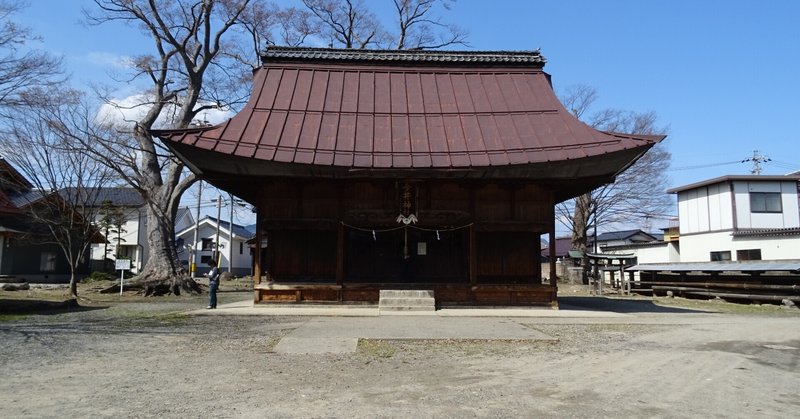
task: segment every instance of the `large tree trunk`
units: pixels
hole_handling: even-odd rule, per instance
[[[583,272],[582,279],[584,284],[588,284],[589,259],[586,255],[587,251],[587,235],[588,225],[591,214],[591,205],[592,199],[591,192],[582,195],[576,198],[573,217],[573,229],[571,241],[572,249],[580,250],[584,256],[582,262]]]
[[[134,280],[142,285],[146,295],[158,295],[171,294],[180,295],[182,291],[197,295],[200,291],[199,286],[189,275],[180,263],[174,241],[174,214],[177,210],[177,205],[170,202],[152,202],[147,205],[148,241],[149,253],[147,261],[139,274]],[[173,196],[174,190],[167,193],[158,194],[161,200],[169,200]],[[164,214],[162,208],[168,208],[168,213]],[[167,187],[162,185],[161,190]]]
[[[140,178],[143,184],[147,185],[142,194],[146,203],[147,237],[149,254],[141,272],[125,284],[126,289],[142,289],[147,296],[154,296],[170,294],[180,295],[182,291],[192,294],[197,294],[201,292],[199,285],[194,281],[180,263],[174,239],[175,233],[174,222],[182,193],[194,180],[193,176],[186,177],[183,182],[179,181],[183,166],[174,158],[167,166],[166,172],[163,177],[159,166],[145,155]],[[119,291],[119,284],[102,291],[107,292]]]

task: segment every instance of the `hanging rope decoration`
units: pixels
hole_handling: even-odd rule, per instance
[[[383,229],[365,228],[360,227],[348,224],[340,220],[340,224],[345,227],[355,230],[368,233],[372,233],[374,239],[376,237],[376,233],[382,233],[396,231],[402,229],[407,229],[409,228],[421,231],[432,232],[437,233],[437,239],[439,239],[439,232],[448,232],[455,231],[471,227],[475,223],[470,223],[461,226],[448,228],[426,228],[413,225],[405,225]]]
[[[409,228],[421,231],[431,232],[435,232],[437,241],[441,241],[440,232],[447,232],[460,230],[466,228],[472,227],[475,223],[470,223],[465,225],[451,228],[427,228],[421,227],[411,224],[406,224],[396,227],[381,229],[363,228],[347,224],[346,222],[340,221],[341,225],[351,229],[372,234],[373,241],[377,241],[377,233],[382,233],[396,231],[402,229],[404,230],[404,236],[403,255],[404,259],[409,259],[408,236],[408,230]]]
[[[450,232],[472,227],[475,223],[470,223],[462,226],[447,228],[425,228],[414,225],[419,221],[414,212],[416,208],[417,191],[415,187],[406,182],[400,186],[401,191],[400,196],[400,213],[396,220],[399,226],[384,229],[364,228],[350,225],[340,220],[342,226],[358,231],[366,232],[372,234],[373,241],[377,241],[377,233],[382,233],[396,231],[402,229],[404,230],[404,238],[403,255],[404,259],[409,259],[408,238],[408,229],[412,228],[420,231],[435,232],[437,241],[441,241],[440,232]]]

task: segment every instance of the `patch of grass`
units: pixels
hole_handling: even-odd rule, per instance
[[[28,315],[18,314],[0,314],[0,323],[8,322],[12,322],[24,319]]]
[[[380,358],[391,358],[397,353],[397,348],[390,343],[382,340],[366,339],[359,339],[357,349],[362,353]]]
[[[102,281],[106,282],[107,281],[113,281],[116,277],[110,273],[98,271],[93,271],[90,275],[83,278],[80,282],[86,284],[98,282]]]

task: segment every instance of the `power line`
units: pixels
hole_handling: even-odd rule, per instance
[[[729,162],[725,162],[708,164],[688,166],[684,166],[667,169],[670,171],[690,170],[707,168],[727,165],[738,164],[742,163],[742,161],[731,161]]]

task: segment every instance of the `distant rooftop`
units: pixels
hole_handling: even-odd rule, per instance
[[[669,189],[668,188],[667,193],[676,193],[711,185],[721,183],[735,181],[800,181],[800,174],[792,174],[788,175],[731,175],[723,176]]]
[[[254,236],[255,232],[248,229],[244,226],[233,223],[233,234],[236,236],[248,238]],[[219,222],[220,227],[227,230],[230,230],[230,222],[223,220]],[[217,222],[217,218],[210,216],[206,216],[200,221],[207,220],[216,225],[218,221]]]

